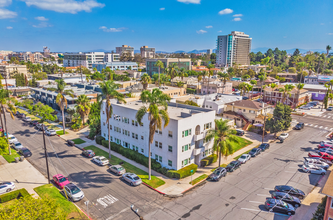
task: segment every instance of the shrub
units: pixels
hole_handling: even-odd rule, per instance
[[[326,195],[323,199],[322,197],[322,202],[319,204],[315,213],[313,213],[313,216],[311,220],[320,220],[324,219],[325,210],[327,197]]]
[[[196,89],[188,88],[186,90],[187,93],[192,94],[196,94]]]
[[[96,137],[96,143],[101,145],[102,144],[102,140],[105,140],[105,138],[99,135]]]
[[[200,161],[200,166],[203,167],[204,167],[216,162],[217,160],[217,155],[215,154],[213,154],[205,158]]]
[[[16,190],[5,194],[0,196],[0,203],[3,203],[11,200],[20,198],[24,196],[29,196],[30,194],[26,191],[27,190],[23,188],[23,189]]]
[[[167,173],[167,175],[169,178],[173,178],[180,179],[190,176],[192,174],[191,171],[192,169],[194,174],[195,173],[198,167],[196,164],[192,164],[190,165],[189,165],[177,171],[173,170],[169,170]]]

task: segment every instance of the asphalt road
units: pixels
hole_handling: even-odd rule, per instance
[[[327,131],[309,127],[305,127],[302,131],[291,131],[289,137],[283,144],[273,143],[270,148],[255,158],[253,158],[237,170],[223,178],[218,182],[208,182],[194,191],[185,196],[163,204],[163,209],[159,209],[152,212],[145,216],[145,219],[187,219],[191,220],[214,219],[241,220],[258,219],[288,219],[288,216],[269,212],[264,208],[265,199],[270,196],[270,192],[274,189],[275,185],[289,185],[302,190],[307,194],[309,193],[322,176],[320,175],[308,174],[301,171],[302,164],[309,151],[313,150],[316,144],[325,138]],[[297,210],[296,215],[294,219],[297,219]],[[308,216],[309,220],[313,216]]]
[[[324,113],[318,116],[309,115],[303,116],[299,116],[293,115],[293,119],[299,122],[304,122],[306,127],[312,127],[316,129],[322,130],[333,131],[333,113],[327,112]]]
[[[64,140],[56,136],[50,137],[46,137],[46,142],[48,151],[49,159],[50,177],[59,173],[69,177],[70,181],[78,185],[84,191],[85,195],[84,199],[75,203],[87,212],[84,202],[89,200],[89,215],[96,219],[138,219],[138,216],[129,208],[132,203],[135,209],[139,208],[139,214],[144,215],[159,208],[162,203],[169,200],[145,186],[141,185],[137,187],[133,187],[120,180],[119,177],[112,174],[107,171],[107,167],[101,167],[95,164],[89,159],[81,156],[81,150],[67,145]],[[46,162],[44,153],[42,132],[38,130],[19,119],[12,120],[7,113],[7,124],[9,133],[14,135],[22,144],[30,149],[33,155],[28,160],[40,171],[46,176]]]

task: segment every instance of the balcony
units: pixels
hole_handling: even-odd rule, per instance
[[[205,148],[201,147],[202,148],[197,148],[193,149],[193,154],[194,156],[198,155],[203,152],[204,152]]]
[[[194,137],[194,141],[198,141],[203,139],[204,137],[204,133],[202,132],[199,134],[195,134]]]

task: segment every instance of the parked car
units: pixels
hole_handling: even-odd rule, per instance
[[[226,168],[227,172],[232,172],[240,167],[241,163],[240,161],[233,161],[229,163]]]
[[[284,140],[289,137],[289,134],[287,133],[284,133],[280,134],[279,138],[280,140]]]
[[[15,187],[15,183],[13,182],[1,182],[0,185],[0,194],[1,194],[12,191]]]
[[[25,117],[25,114],[21,113],[17,113],[16,115],[18,118],[22,118]]]
[[[333,106],[331,106],[326,109],[328,111],[333,111]]]
[[[127,182],[130,183],[131,186],[137,186],[141,184],[142,182],[141,178],[136,175],[137,174],[131,173],[126,173],[122,175],[122,179]]]
[[[291,205],[283,201],[271,198],[267,198],[265,204],[265,208],[270,211],[275,212],[281,213],[289,215],[294,215],[295,213],[295,208]]]
[[[18,151],[19,149],[23,148],[23,146],[20,142],[16,141],[17,142],[13,142],[12,147],[16,150]]]
[[[305,105],[300,107],[299,108],[299,109],[310,110],[311,110],[312,106],[310,105]]]
[[[305,161],[309,159],[315,160],[321,162],[323,162],[329,165],[330,166],[333,164],[332,161],[328,160],[318,157],[311,157],[313,158],[308,157],[304,159],[306,160]]]
[[[238,129],[236,129],[236,135],[243,136],[245,134],[244,130]]]
[[[331,148],[321,148],[315,151],[318,153],[321,152],[327,153],[331,155],[333,155],[333,149]]]
[[[261,144],[258,148],[260,148],[261,150],[262,151],[266,151],[264,150],[269,149],[270,145],[269,143],[265,143]]]
[[[279,186],[275,186],[274,190],[278,192],[282,192],[287,193],[290,195],[294,196],[300,199],[303,199],[305,197],[305,193],[302,191],[298,189],[296,189],[290,186],[286,185],[277,185]]]
[[[333,146],[329,144],[327,144],[323,142],[322,142],[318,145],[316,146],[320,149],[321,148],[333,148]]]
[[[320,104],[318,101],[312,101],[307,104],[310,104],[316,106]]]
[[[91,158],[95,156],[95,153],[91,150],[84,150],[83,152],[82,150],[82,155],[87,156],[85,157]]]
[[[253,148],[249,153],[250,156],[251,154],[251,157],[254,157],[260,154],[261,153],[261,149],[259,148]]]
[[[109,167],[109,170],[114,173],[120,176],[126,173],[126,170],[120,165],[113,165]]]
[[[304,163],[304,165],[314,165],[322,168],[327,170],[329,168],[329,164],[323,161],[319,160],[319,158],[305,158]]]
[[[299,122],[294,128],[296,130],[300,130],[304,128],[304,123],[303,122]]]
[[[19,149],[19,154],[25,156],[23,157],[28,157],[32,156],[32,152],[27,148],[23,147]]]
[[[325,175],[326,174],[326,170],[322,168],[318,167],[314,165],[303,165],[302,168],[303,171],[308,173],[315,174]]]
[[[46,131],[45,129],[45,134],[49,136],[53,136],[56,135],[56,131],[53,129],[47,129]]]
[[[13,142],[18,142],[18,141],[15,137],[14,135],[8,134],[8,139],[10,144],[15,143]],[[5,135],[6,137],[6,132]]]
[[[103,156],[96,156],[92,158],[93,162],[97,163],[99,165],[103,166],[108,164],[109,163],[108,159],[107,159]]]
[[[23,121],[28,122],[32,121],[33,120],[29,117],[25,117],[24,119],[23,117]]]
[[[309,152],[308,155],[310,157],[316,157],[314,158],[318,157],[322,158],[326,160],[333,161],[333,156],[327,153],[321,152],[317,153],[313,152]]]
[[[243,164],[247,162],[247,161],[251,159],[251,155],[247,154],[244,154],[239,157],[241,158],[238,158],[238,161]]]
[[[84,194],[82,190],[74,184],[72,183],[68,183],[68,184],[64,186],[64,190],[66,191],[66,195],[73,201],[78,201],[84,198]]]
[[[34,126],[38,123],[38,120],[33,120],[28,123]]]
[[[325,141],[321,141],[320,144],[323,143],[324,144],[333,145],[333,142],[331,141],[323,140]]]
[[[227,172],[227,170],[226,169],[222,167],[217,167],[219,168],[215,169],[213,173],[209,175],[210,176],[206,179],[214,181],[219,181],[221,178],[226,176]]]
[[[280,192],[272,192],[272,195],[271,193],[272,198],[281,200],[287,203],[292,205],[293,207],[297,208],[301,206],[301,201],[296,197],[290,195],[286,193]]]
[[[67,140],[68,145],[72,146],[76,146],[75,145],[74,141],[70,140]]]
[[[53,176],[53,182],[61,189],[63,189],[65,185],[69,184],[70,183],[68,179],[68,178],[65,177],[61,174],[57,174]]]
[[[37,129],[39,130],[43,130],[43,127],[45,131],[47,128],[44,124],[40,123],[39,122],[36,126]]]

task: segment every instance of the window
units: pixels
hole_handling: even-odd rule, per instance
[[[172,168],[172,161],[170,160],[168,160],[168,166],[171,166]]]
[[[168,151],[171,152],[172,152],[172,146],[169,145],[168,147]]]
[[[158,141],[155,141],[155,147],[158,147]]]
[[[127,148],[131,147],[130,146],[130,144],[126,142],[123,142],[123,146]]]
[[[171,138],[173,137],[172,132],[173,131],[168,131],[168,137],[172,137]]]
[[[112,130],[112,125],[110,125],[110,130]]]
[[[141,153],[144,153],[144,149],[142,147],[141,149]]]
[[[249,113],[253,113],[254,115],[255,111],[251,110],[249,110]]]
[[[159,162],[162,162],[162,158],[163,157],[159,156]]]
[[[138,134],[135,134],[135,138],[138,139]]]
[[[132,138],[135,138],[135,135],[132,131]]]
[[[121,144],[121,140],[120,140],[117,138],[115,138],[115,140],[117,144]]]
[[[103,122],[103,126],[105,126],[105,122]]]
[[[159,148],[163,149],[162,148],[162,144],[163,143],[159,142]]]
[[[158,156],[159,155],[155,154],[155,160],[158,161]]]
[[[182,161],[182,166],[185,166],[191,163],[190,157],[189,159],[186,159]]]
[[[182,137],[186,137],[190,135],[191,135],[191,129],[187,130],[186,130],[182,132]]]
[[[246,109],[243,109],[243,112],[246,112]]]
[[[135,123],[134,120],[132,120],[132,124],[134,127]]]
[[[182,152],[188,151],[189,150],[191,145],[190,144],[182,146]]]
[[[163,131],[159,130],[159,134],[162,134],[162,132]]]
[[[144,140],[144,138],[145,137],[141,136],[141,140]]]

